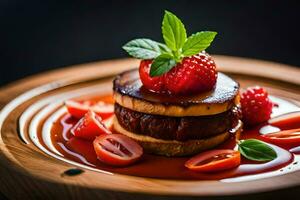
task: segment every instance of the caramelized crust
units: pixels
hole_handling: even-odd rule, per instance
[[[165,94],[158,94],[150,92],[142,87],[137,70],[130,70],[119,75],[115,78],[113,87],[114,91],[114,101],[123,107],[136,111],[149,114],[179,117],[184,116],[198,116],[213,115],[224,112],[231,109],[234,106],[239,104],[239,84],[227,76],[219,72],[216,86],[214,90],[196,95],[190,96],[173,96]]]

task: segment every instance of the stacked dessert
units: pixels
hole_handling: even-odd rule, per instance
[[[216,64],[211,56],[204,51],[211,44],[217,32],[203,31],[187,37],[184,26],[180,20],[170,12],[166,11],[162,25],[162,31],[165,44],[159,43],[149,39],[138,39],[130,41],[123,47],[131,56],[141,59],[139,69],[121,73],[113,80],[114,105],[103,102],[86,101],[82,102],[65,102],[69,112],[74,118],[80,119],[72,128],[70,132],[75,137],[93,142],[95,153],[100,163],[120,167],[130,165],[137,162],[137,168],[128,167],[129,174],[144,175],[144,171],[151,177],[167,177],[160,174],[153,175],[162,168],[172,169],[166,176],[175,178],[188,176],[211,179],[210,175],[201,174],[216,172],[221,174],[212,176],[218,179],[235,176],[258,173],[283,167],[293,161],[293,155],[288,151],[260,140],[283,144],[297,142],[299,138],[299,129],[286,130],[262,135],[260,131],[271,125],[266,125],[259,129],[252,129],[250,134],[244,133],[243,140],[238,139],[242,128],[241,111],[243,115],[242,119],[246,126],[255,126],[264,123],[270,119],[274,103],[270,100],[267,91],[260,87],[248,87],[239,97],[239,84],[225,74],[217,72]],[[171,159],[160,156],[146,156],[142,161],[138,162],[144,152],[167,156],[184,156],[198,154],[188,159]],[[200,173],[200,174],[190,174],[181,167]],[[220,146],[229,136],[231,140]],[[273,128],[280,130],[280,128],[271,123]],[[152,166],[152,159],[157,163]],[[256,162],[249,165],[249,161]],[[121,173],[128,171],[122,169]]]
[[[116,118],[114,124],[115,130],[139,142],[147,152],[170,156],[178,156],[194,154],[204,150],[212,148],[222,143],[233,133],[239,130],[239,105],[238,84],[230,78],[219,72],[216,86],[212,91],[206,92],[199,95],[187,97],[177,97],[162,95],[155,95],[143,90],[143,87],[138,75],[137,71],[130,71],[122,74],[117,77],[114,82],[115,114]]]
[[[239,84],[224,74],[217,72],[215,63],[211,56],[204,51],[214,39],[216,32],[202,31],[187,37],[184,26],[180,20],[170,12],[166,12],[163,20],[162,29],[163,37],[166,44],[159,43],[148,39],[140,39],[132,40],[123,47],[131,56],[142,59],[139,69],[125,72],[117,76],[114,81],[115,116],[114,129],[120,133],[129,137],[140,143],[146,152],[169,156],[182,156],[195,154],[214,147],[222,143],[233,134],[237,133],[241,130],[239,98]]]

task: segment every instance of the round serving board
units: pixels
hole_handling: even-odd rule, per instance
[[[25,113],[29,110],[32,110],[31,106],[41,102],[46,102],[44,106],[60,97],[61,98],[70,91],[84,91],[84,87],[94,88],[96,92],[111,92],[111,82],[113,77],[120,72],[137,67],[139,61],[131,59],[121,59],[85,64],[48,72],[26,78],[0,89],[0,128],[1,132],[0,143],[0,191],[2,196],[11,199],[101,199],[179,199],[188,198],[219,199],[236,198],[253,199],[268,198],[272,199],[295,194],[300,191],[300,171],[270,178],[240,182],[198,181],[187,181],[154,179],[99,172],[80,167],[71,162],[65,162],[45,153],[24,133],[30,134],[30,130],[22,130],[36,116]],[[249,59],[224,56],[214,56],[219,70],[234,78],[244,87],[258,84],[266,87],[270,94],[281,97],[300,105],[300,69],[286,65]],[[23,119],[26,114],[26,120]]]

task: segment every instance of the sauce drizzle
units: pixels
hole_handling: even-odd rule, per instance
[[[265,162],[265,163],[252,161],[242,158],[240,166],[234,169],[216,173],[205,173],[207,174],[191,171],[184,167],[184,163],[191,157],[178,157],[172,158],[147,154],[144,154],[141,160],[133,165],[119,168],[106,165],[102,163],[98,160],[94,151],[92,142],[76,138],[70,133],[70,128],[78,121],[66,113],[54,124],[51,130],[51,139],[53,144],[58,151],[63,154],[65,158],[109,172],[136,176],[166,179],[197,180],[218,180],[231,177],[236,177],[246,175],[257,174],[277,170],[279,174],[282,168],[292,163],[295,156],[300,153],[300,146],[281,145],[279,146],[269,144],[273,147],[277,154],[277,158],[269,162]],[[294,128],[300,128],[300,119],[298,116],[297,119],[286,120],[285,123],[269,124],[264,124],[249,130],[244,130],[240,139],[244,139],[255,138],[263,141],[261,134],[266,134],[272,132]],[[236,142],[234,136],[215,149],[232,149],[236,148]],[[97,100],[104,100],[108,97],[102,98],[100,96]],[[280,109],[280,105],[275,109]]]

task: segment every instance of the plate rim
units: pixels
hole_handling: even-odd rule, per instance
[[[117,181],[119,178],[139,183],[147,182],[156,185],[165,186],[165,189],[136,187],[124,187],[117,186],[111,189],[110,185],[86,185],[87,187],[129,192],[154,194],[173,195],[200,196],[213,196],[228,195],[247,194],[267,191],[300,185],[300,183],[295,176],[300,177],[300,171],[265,179],[235,183],[221,183],[218,181],[184,181],[166,180],[129,176],[127,175],[114,175],[117,179],[111,181]],[[6,91],[15,91],[19,85],[24,84],[29,88],[34,89],[37,84],[46,75],[51,77],[44,82],[43,87],[47,86],[50,89],[80,82],[86,78],[90,80],[92,78],[98,78],[100,73],[104,77],[111,76],[125,69],[135,68],[139,61],[132,59],[118,59],[91,63],[74,66],[63,69],[54,70],[26,78],[4,87],[0,88],[0,100],[2,97],[0,116],[3,116],[3,109],[7,108],[7,104],[3,107],[4,103],[8,103],[19,96],[22,91],[16,96],[5,97]],[[296,79],[300,76],[300,69],[290,66],[282,64],[265,61],[243,58],[224,56],[214,56],[218,65],[220,63],[219,70],[225,72],[229,72],[233,74],[258,75],[253,72],[253,65],[258,66],[259,77],[270,79],[276,79],[293,84],[297,87],[297,91],[300,91],[300,79]],[[13,161],[15,165],[12,165],[16,171],[26,174],[30,173],[35,178],[39,178],[49,182],[61,183],[61,181],[47,177],[33,171],[30,172],[26,169],[21,168],[23,165],[10,153],[2,139],[2,134],[1,132],[0,143],[0,160],[1,164],[7,164]],[[199,184],[198,187],[202,187],[201,190],[187,190],[186,188],[192,184]],[[269,187],[270,179],[275,182],[281,182],[283,175],[286,182]],[[90,178],[100,173],[88,171],[82,176],[90,175],[85,178]],[[77,78],[71,75],[82,70],[91,72],[86,74],[82,73]],[[67,184],[80,185],[75,179],[69,179]],[[108,65],[115,65],[123,67],[115,67],[107,70]],[[64,163],[60,163],[62,167],[71,168]],[[288,72],[289,76],[285,75],[281,76],[283,71]],[[57,160],[47,155],[44,155],[48,159]],[[185,191],[179,190],[178,186],[185,188]],[[214,191],[206,190],[210,187],[214,187]],[[176,183],[177,187],[173,184]],[[217,192],[216,187],[219,189]]]

